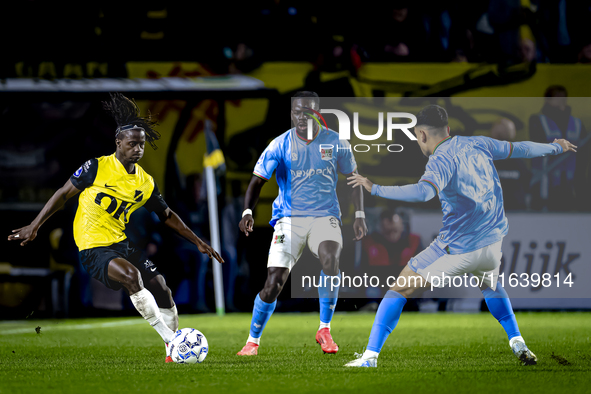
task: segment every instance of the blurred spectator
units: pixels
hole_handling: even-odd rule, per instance
[[[539,46],[546,61],[553,63],[573,63],[577,61],[578,52],[584,45],[588,43],[589,35],[587,26],[589,18],[591,17],[591,9],[588,2],[584,1],[550,0],[538,0],[533,2],[538,4],[537,16],[540,29],[540,41]]]
[[[578,60],[577,58],[578,63],[583,63],[587,64],[591,63],[591,43],[587,43],[589,44],[584,45],[580,51],[578,55]]]
[[[582,173],[588,158],[580,152],[576,154],[570,154],[561,159],[546,157],[532,160],[532,167],[534,171],[534,181],[532,202],[534,209],[567,210],[576,208],[576,195],[578,190],[582,194],[581,188],[587,187]],[[530,140],[543,143],[550,143],[557,139],[563,138],[582,148],[581,142],[586,138],[587,133],[580,119],[571,115],[571,107],[567,105],[567,90],[562,86],[554,85],[547,88],[545,95],[545,102],[539,114],[532,115],[529,120],[529,130]],[[579,177],[582,181],[577,183],[575,179]]]
[[[361,19],[364,24],[360,30],[358,39],[359,45],[358,50],[363,61],[423,61],[432,55],[426,45],[426,31],[421,21],[421,15],[418,9],[409,7],[410,1],[398,0],[384,6],[376,12],[375,8],[364,10],[365,14]]]
[[[213,294],[213,288],[209,285],[208,276],[212,262],[206,255],[200,253],[195,245],[183,239],[176,237],[174,252],[178,257],[183,266],[178,272],[182,273],[182,277],[177,277],[178,286],[188,286],[188,302],[190,308],[203,312],[211,311],[207,304],[207,294]],[[184,201],[179,201],[177,211],[193,232],[206,242],[210,243],[209,212],[206,192],[201,174],[193,174],[186,177],[186,192]],[[218,216],[220,220],[221,254],[225,261],[223,265],[224,289],[225,302],[227,311],[235,311],[234,300],[234,287],[238,269],[237,264],[236,238],[238,230],[235,213],[233,217],[233,209],[236,205],[230,205],[221,210]]]
[[[507,160],[501,160],[495,161],[495,167],[502,185],[504,205],[506,210],[524,210],[528,208],[530,196],[529,193],[529,185],[531,178],[531,172],[527,167],[523,159],[511,159]],[[516,133],[515,123],[507,118],[501,118],[491,127],[491,137],[495,139],[506,141],[514,141]]]
[[[536,60],[536,44],[530,39],[526,38],[522,38],[519,45],[521,61],[526,62],[532,62]]]
[[[478,23],[480,31],[490,36],[493,47],[489,48],[487,59],[492,62],[511,63],[517,63],[522,61],[524,51],[529,54],[530,44],[522,42],[520,34],[520,27],[528,22],[532,15],[528,8],[523,8],[520,0],[490,0],[487,12],[483,14]]]
[[[410,228],[410,217],[408,211],[403,208],[399,208],[394,211],[386,209],[380,214],[380,221],[379,230],[365,237],[362,242],[362,246],[363,252],[361,264],[361,269],[369,274],[378,276],[385,281],[387,276],[397,276],[412,257],[422,250],[422,243],[419,235],[411,233]]]

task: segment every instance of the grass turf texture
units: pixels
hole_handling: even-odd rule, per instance
[[[142,318],[65,320],[49,320],[0,323],[0,393],[39,392],[79,393],[152,392],[203,392],[262,393],[269,392],[370,393],[385,392],[490,393],[526,391],[530,393],[589,392],[591,359],[591,313],[518,313],[517,318],[523,336],[538,358],[538,366],[522,367],[509,348],[507,339],[500,325],[487,313],[472,315],[403,313],[399,324],[386,343],[375,369],[341,367],[366,345],[374,314],[337,313],[332,324],[332,335],[341,348],[336,355],[324,355],[314,340],[319,314],[275,314],[265,329],[258,357],[239,357],[234,354],[245,345],[251,314],[233,314],[220,318],[214,315],[180,315],[180,326],[200,329],[209,340],[210,350],[205,362],[195,365],[164,364],[165,347],[156,333]],[[40,326],[40,335],[34,331]]]

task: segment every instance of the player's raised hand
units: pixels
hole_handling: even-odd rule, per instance
[[[569,151],[577,152],[576,150],[577,146],[574,145],[565,139],[556,139],[552,142],[555,143],[557,143],[562,147],[563,151],[563,153],[565,153]]]
[[[246,236],[250,235],[248,234],[253,231],[254,221],[252,215],[248,214],[246,214],[241,220],[239,224],[240,231],[243,232]]]
[[[218,262],[223,263],[225,262],[217,252],[209,245],[202,241],[197,245],[200,252],[204,254],[208,255],[209,258],[215,258]]]
[[[358,241],[362,239],[367,233],[368,231],[365,220],[364,218],[356,218],[353,226],[356,237],[352,240],[357,241]]]
[[[362,185],[367,191],[371,193],[373,182],[357,173],[354,173],[349,177],[347,179],[349,182],[346,184],[353,186],[351,187],[356,187],[360,185]]]
[[[34,225],[29,225],[18,229],[12,230],[12,234],[8,236],[8,241],[21,241],[20,246],[24,246],[35,239],[37,234],[37,229]]]

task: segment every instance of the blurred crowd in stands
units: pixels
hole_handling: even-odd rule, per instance
[[[67,63],[108,62],[111,76],[125,76],[124,63],[128,61],[195,61],[205,63],[213,73],[247,72],[267,61],[309,61],[324,69],[356,69],[364,62],[483,62],[509,64],[534,61],[545,63],[591,63],[591,32],[585,27],[591,16],[591,4],[585,1],[549,0],[416,0],[372,1],[351,5],[334,1],[259,0],[252,2],[169,2],[155,0],[141,3],[131,2],[14,2],[3,5],[3,14],[13,22],[0,25],[0,35],[15,38],[6,41],[3,51],[6,56],[2,75],[11,76],[9,62],[57,61]]]

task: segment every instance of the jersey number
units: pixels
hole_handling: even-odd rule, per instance
[[[128,214],[130,209],[134,204],[126,201],[122,201],[120,205],[119,202],[116,198],[106,193],[101,192],[97,194],[95,199],[95,203],[100,206],[103,199],[105,198],[109,198],[111,202],[110,203],[106,210],[107,213],[112,214],[114,213],[113,217],[118,221],[120,217],[123,213],[123,219],[125,223],[129,223],[129,218]],[[136,201],[136,202],[140,202],[144,198],[142,193]]]

